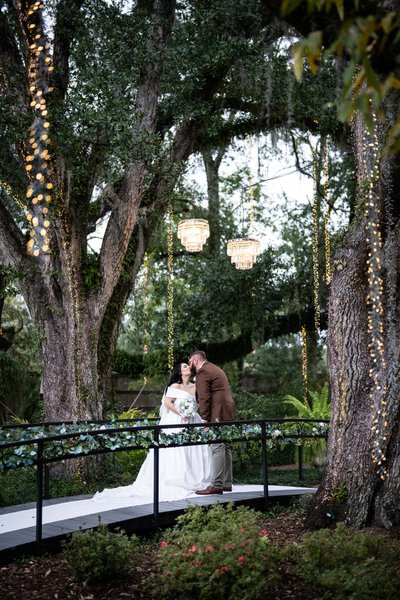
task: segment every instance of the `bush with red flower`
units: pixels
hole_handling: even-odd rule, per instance
[[[177,526],[166,534],[160,545],[158,563],[159,574],[152,581],[160,599],[176,599],[178,591],[180,599],[216,600],[237,597],[243,600],[254,600],[276,580],[278,552],[272,544],[267,543],[267,532],[259,529],[259,516],[252,510],[246,507],[224,506],[217,504],[208,509],[192,506],[178,519]]]

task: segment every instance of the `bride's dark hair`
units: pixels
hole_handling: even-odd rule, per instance
[[[166,391],[168,387],[174,383],[182,383],[181,363],[177,363],[179,364],[176,364],[173,370],[169,380],[165,388],[165,392]]]

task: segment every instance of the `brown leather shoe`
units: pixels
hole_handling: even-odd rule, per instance
[[[223,492],[232,492],[232,486],[223,486]]]
[[[205,489],[196,491],[195,493],[199,495],[221,494],[222,494],[224,489],[211,486],[210,486]]]

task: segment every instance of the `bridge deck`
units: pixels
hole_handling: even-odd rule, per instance
[[[199,496],[195,494],[179,501],[159,502],[159,516],[154,517],[152,503],[140,504],[132,504],[132,498],[111,499],[106,502],[92,502],[92,496],[78,496],[68,498],[45,500],[43,510],[42,547],[47,550],[57,550],[66,536],[80,529],[96,528],[100,522],[114,528],[119,527],[130,533],[148,530],[173,524],[177,516],[183,512],[188,505],[208,506],[217,502],[222,503],[234,502],[236,504],[246,505],[262,510],[265,506],[262,485],[234,485],[233,491],[221,495]],[[37,552],[36,539],[36,517],[35,502],[1,509],[0,510],[0,561],[5,562],[22,555],[28,555]],[[270,485],[268,503],[278,502],[284,503],[295,497],[316,492],[316,488],[277,486]]]

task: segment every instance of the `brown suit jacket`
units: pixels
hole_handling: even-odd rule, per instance
[[[208,422],[214,422],[235,420],[237,416],[236,410],[232,396],[230,386],[226,375],[222,369],[212,363],[206,361],[196,374],[196,396],[199,403],[199,412],[202,418]]]

